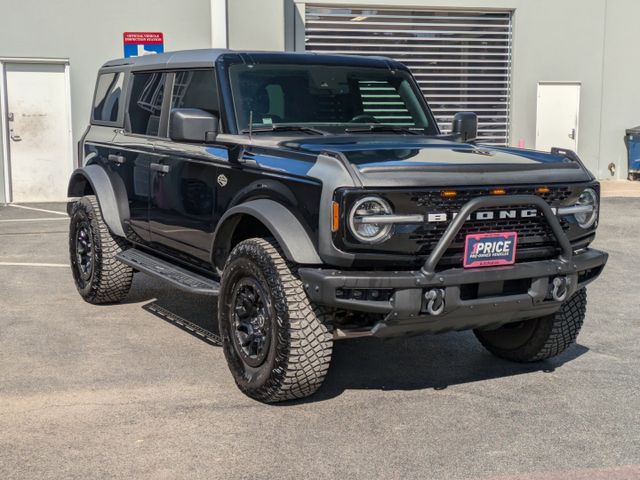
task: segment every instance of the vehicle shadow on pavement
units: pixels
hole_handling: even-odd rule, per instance
[[[549,373],[588,352],[588,348],[580,344],[574,345],[560,356],[550,360],[529,364],[519,364],[500,359],[488,353],[478,342],[472,332],[454,332],[445,334],[383,340],[373,338],[339,342],[335,343],[331,368],[323,386],[317,394],[303,402],[326,400],[338,396],[346,390],[359,389],[373,389],[387,391],[400,390],[404,391],[429,389],[444,390],[451,386],[542,371]]]
[[[538,372],[552,373],[556,369],[588,352],[588,348],[580,344],[574,345],[561,355],[551,360],[530,364],[513,363],[492,356],[479,344],[472,332],[452,333],[385,340],[370,338],[335,342],[331,367],[323,387],[313,396],[302,400],[277,404],[282,406],[327,400],[341,395],[344,391],[356,389],[370,389],[387,391],[400,390],[404,391],[429,389],[444,390],[451,386]],[[142,275],[137,275],[131,292],[125,303],[146,303],[141,307],[146,311],[211,345],[220,345],[217,324],[217,299],[185,293],[167,288],[164,284]]]

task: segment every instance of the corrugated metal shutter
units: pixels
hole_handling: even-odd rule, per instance
[[[412,70],[442,129],[448,131],[455,113],[461,111],[475,111],[479,116],[481,142],[506,145],[509,138],[510,92],[512,37],[512,17],[510,12],[494,11],[427,10],[420,9],[327,7],[306,5],[305,35],[306,50],[316,52],[387,56],[402,62]]]

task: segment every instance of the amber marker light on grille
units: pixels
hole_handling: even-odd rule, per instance
[[[339,205],[336,201],[332,202],[332,218],[331,229],[334,233],[338,231],[339,229]]]
[[[506,195],[506,190],[501,188],[496,188],[498,189],[494,189],[490,190],[490,194],[493,195]]]
[[[548,187],[544,186],[536,188],[536,193],[541,194],[545,194],[550,192],[550,190]]]
[[[456,197],[458,193],[455,191],[446,190],[441,192],[441,196],[444,198],[452,198]]]

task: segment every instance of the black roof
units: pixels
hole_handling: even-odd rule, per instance
[[[112,60],[104,64],[102,68],[114,68],[132,70],[165,69],[200,68],[213,67],[220,57],[235,59],[240,62],[253,63],[290,63],[365,66],[383,68],[406,69],[402,64],[394,60],[384,57],[340,55],[333,55],[304,52],[275,52],[253,51],[238,51],[223,49],[200,49],[179,51]]]

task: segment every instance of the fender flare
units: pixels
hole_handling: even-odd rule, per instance
[[[121,181],[119,182],[107,173],[105,169],[97,165],[90,165],[76,169],[73,173],[70,180],[68,188],[68,197],[73,198],[82,197],[85,193],[86,182],[90,185],[98,200],[103,218],[110,230],[115,234],[122,237],[126,237],[124,226],[124,222],[130,218],[130,213],[127,198],[126,188]]]
[[[243,215],[251,216],[266,226],[281,247],[287,259],[296,263],[306,265],[323,264],[314,245],[307,232],[299,221],[290,210],[280,203],[267,199],[257,199],[236,206],[227,211],[221,218],[215,230],[213,243],[214,247],[213,252],[217,252],[215,247],[221,244],[221,236],[230,235]]]

